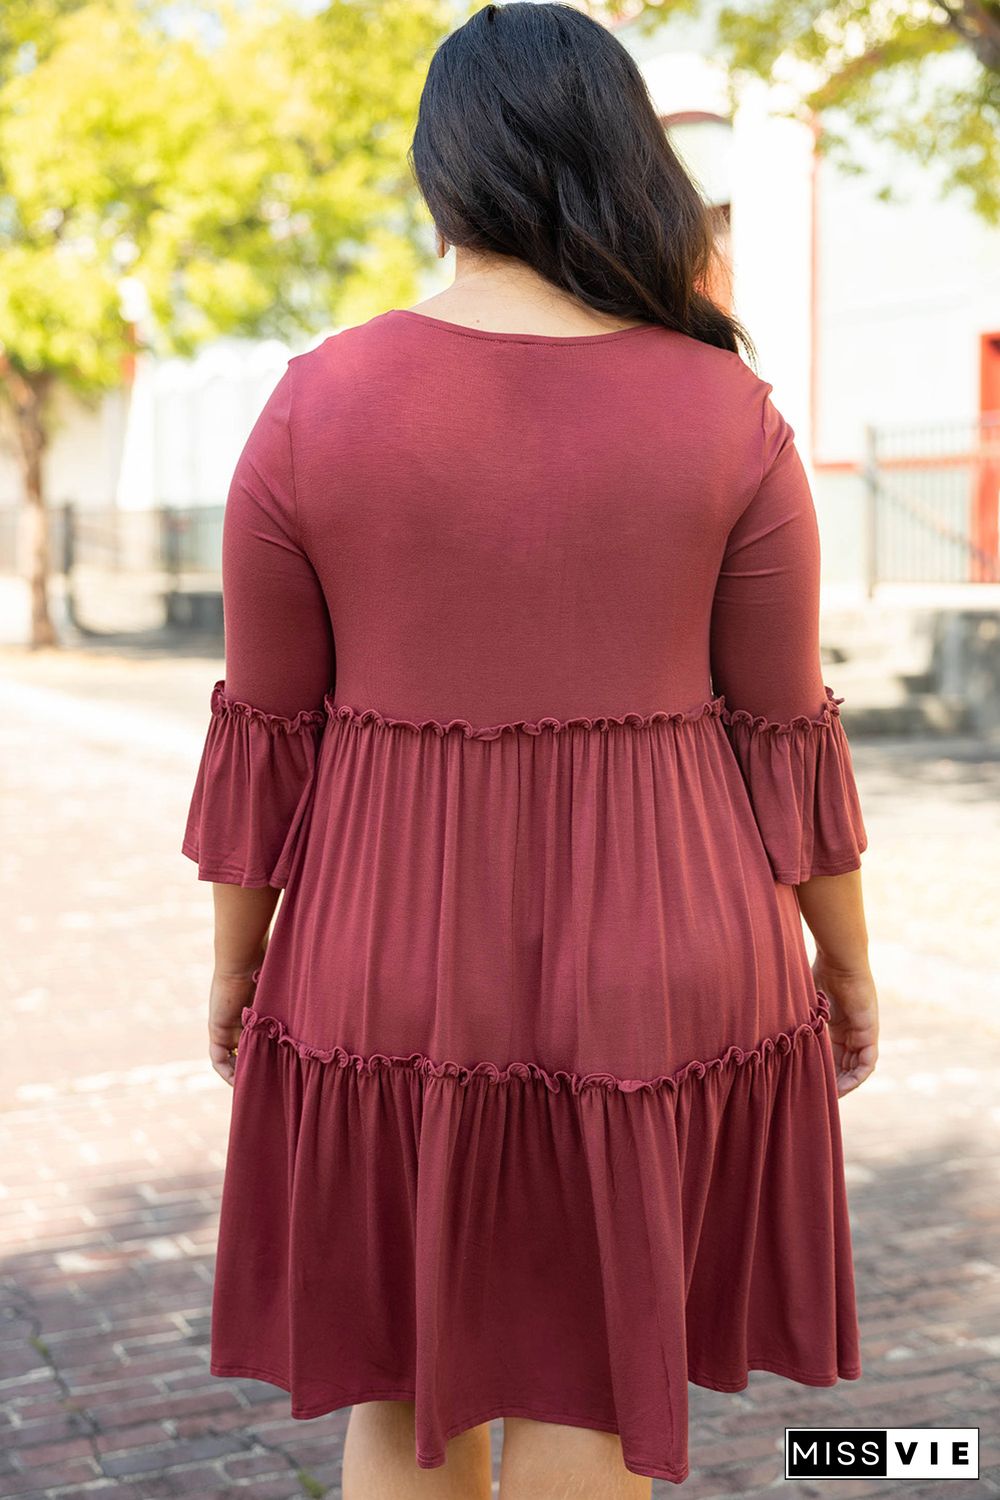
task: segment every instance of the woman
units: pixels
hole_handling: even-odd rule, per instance
[[[422,99],[412,161],[445,249],[456,246],[455,285],[415,308],[390,310],[290,360],[241,454],[223,530],[226,676],[217,683],[183,848],[214,887],[218,929],[209,1028],[213,1064],[235,1086],[213,1308],[211,1372],[274,1382],[304,1420],[351,1405],[343,1474],[346,1500],[490,1495],[489,1420],[504,1418],[501,1497],[648,1496],[653,1475],[679,1483],[687,1476],[687,1383],[738,1391],[753,1368],[817,1386],[861,1375],[837,1098],[871,1074],[878,1026],[858,874],[866,837],[838,703],[822,676],[818,639],[819,551],[814,507],[790,428],[739,351],[743,330],[704,294],[712,240],[704,206],[666,142],[632,58],[607,31],[567,5],[516,4],[482,9],[434,55]],[[801,914],[818,945],[809,965]]]

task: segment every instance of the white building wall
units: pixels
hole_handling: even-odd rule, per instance
[[[816,443],[819,457],[828,461],[856,458],[862,453],[864,424],[962,422],[974,420],[979,410],[979,335],[1000,329],[1000,227],[990,227],[960,199],[938,197],[933,173],[859,138],[856,142],[858,161],[870,163],[871,175],[856,177],[823,160],[820,171],[819,226],[819,289],[820,329],[818,373],[821,418]],[[890,179],[902,201],[882,202],[876,195],[880,183]]]
[[[772,399],[795,432],[798,449],[808,468],[812,447],[810,396],[810,365],[812,354],[812,131],[802,123],[770,114],[767,90],[762,86],[749,90],[733,117],[732,235],[734,310],[754,340],[758,356],[757,372],[774,387]]]
[[[151,492],[159,504],[179,506],[223,504],[237,459],[256,418],[284,370],[288,357],[297,351],[277,340],[254,342],[224,338],[201,350],[195,359],[141,360],[136,384],[146,392],[144,434],[132,455],[135,483],[118,497],[122,506],[147,504]]]

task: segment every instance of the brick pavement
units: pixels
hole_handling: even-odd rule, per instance
[[[306,1423],[289,1418],[287,1395],[264,1383],[210,1377],[207,1344],[216,1215],[231,1095],[203,1058],[203,1015],[210,960],[210,889],[177,850],[219,658],[0,651],[3,840],[0,869],[5,926],[5,1002],[0,1013],[0,1496],[155,1500],[161,1496],[336,1497],[346,1411]],[[997,1191],[1000,1030],[996,961],[1000,914],[988,898],[1000,875],[1000,759],[977,748],[854,743],[871,842],[864,875],[884,1025],[878,1074],[842,1104],[862,1315],[863,1380],[815,1390],[755,1371],[745,1392],[727,1396],[691,1387],[691,1477],[682,1487],[655,1484],[654,1494],[716,1500],[780,1488],[797,1500],[825,1493],[823,1482],[789,1484],[780,1478],[784,1425],[981,1425],[981,1480],[905,1485],[837,1481],[837,1496],[1000,1494],[1000,1196]]]

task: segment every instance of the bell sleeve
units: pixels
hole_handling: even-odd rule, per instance
[[[326,714],[323,699],[332,685],[334,666],[333,632],[322,587],[302,540],[294,482],[292,403],[295,359],[291,359],[257,420],[236,465],[225,506],[222,545],[222,583],[225,635],[225,674],[211,689],[207,729],[191,796],[181,849],[198,867],[199,879],[249,887],[284,886],[308,817]]]
[[[722,716],[775,880],[797,885],[817,875],[836,875],[858,868],[868,842],[849,744],[840,713],[841,697],[824,680],[819,643],[820,541],[814,501],[790,426],[770,401],[771,386],[761,382],[761,429],[763,446],[759,483],[728,535],[712,604],[711,667],[715,693],[724,695]]]

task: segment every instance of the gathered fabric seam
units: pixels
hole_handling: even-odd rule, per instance
[[[442,736],[456,731],[466,738],[495,739],[508,732],[520,731],[528,734],[557,733],[576,728],[604,731],[617,727],[648,728],[659,723],[692,724],[706,718],[718,718],[728,727],[744,727],[756,734],[762,732],[777,735],[830,728],[839,717],[843,697],[835,697],[831,689],[825,686],[826,702],[818,717],[798,715],[787,721],[768,720],[766,716],[728,706],[722,693],[689,710],[628,711],[621,715],[582,715],[565,718],[548,716],[535,720],[524,719],[477,727],[466,718],[413,720],[389,715],[373,707],[361,709],[348,704],[335,702],[331,694],[325,694],[322,708],[300,710],[295,716],[278,715],[245,701],[229,697],[224,690],[224,679],[217,681],[211,692],[211,712],[219,720],[242,718],[288,734],[323,726],[329,718],[357,727],[371,724],[384,730],[404,730],[419,734],[426,730]]]
[[[765,715],[755,715],[744,709],[732,709],[724,704],[721,713],[723,722],[731,726],[745,726],[756,733],[762,731],[774,734],[786,734],[801,729],[809,730],[830,728],[841,717],[839,705],[845,700],[843,696],[836,697],[829,687],[825,685],[826,702],[818,717],[814,718],[804,714],[795,716],[787,721],[768,720]]]
[[[353,1054],[338,1046],[328,1049],[318,1048],[292,1035],[283,1020],[245,1006],[241,1017],[245,1031],[258,1031],[269,1039],[292,1049],[300,1058],[368,1074],[386,1068],[410,1070],[432,1078],[450,1078],[461,1086],[480,1080],[493,1084],[509,1083],[512,1079],[542,1082],[550,1092],[561,1092],[566,1085],[574,1095],[593,1087],[626,1094],[676,1089],[690,1077],[703,1078],[707,1073],[763,1061],[774,1054],[787,1055],[801,1040],[819,1033],[830,1019],[830,1000],[822,990],[815,991],[816,998],[808,1019],[785,1031],[766,1037],[753,1049],[744,1049],[734,1044],[711,1060],[694,1059],[673,1072],[648,1079],[625,1079],[603,1071],[581,1074],[561,1069],[551,1072],[535,1063],[513,1062],[501,1067],[487,1060],[469,1066],[452,1061],[436,1061],[420,1051],[407,1054]],[[262,971],[259,967],[252,976],[256,984]]]
[[[693,722],[704,717],[718,716],[723,713],[724,701],[721,695],[707,700],[692,710],[655,710],[649,713],[631,711],[621,715],[576,716],[565,718],[547,716],[536,720],[507,721],[489,726],[476,727],[467,719],[457,718],[446,721],[430,718],[415,721],[388,715],[372,707],[359,709],[345,703],[336,703],[328,694],[324,704],[330,717],[351,725],[362,726],[370,723],[382,729],[411,731],[417,733],[427,730],[442,736],[451,732],[460,732],[465,738],[494,739],[507,732],[521,731],[533,735],[548,731],[555,733],[574,728],[606,730],[612,727],[646,728],[657,722]]]
[[[776,734],[827,728],[840,716],[839,704],[845,701],[825,686],[826,702],[818,717],[798,715],[787,721],[772,721],[743,709],[731,709],[721,693],[688,710],[629,711],[622,715],[573,716],[569,718],[545,717],[535,720],[507,721],[490,726],[476,727],[467,719],[457,718],[446,721],[430,718],[412,720],[388,715],[372,707],[360,709],[345,703],[337,703],[328,693],[323,704],[328,715],[349,725],[362,726],[370,723],[382,729],[398,729],[419,733],[428,730],[440,736],[456,731],[468,738],[492,739],[512,730],[537,735],[547,730],[556,733],[573,728],[607,730],[613,727],[647,728],[658,723],[694,723],[705,718],[718,717],[727,725],[744,725],[756,732],[763,730]]]
[[[323,725],[327,716],[323,709],[302,709],[294,716],[285,716],[269,712],[248,702],[229,697],[224,691],[224,679],[220,679],[213,687],[211,697],[211,711],[214,717],[221,720],[241,718],[255,722],[259,722],[270,728],[290,733]]]

